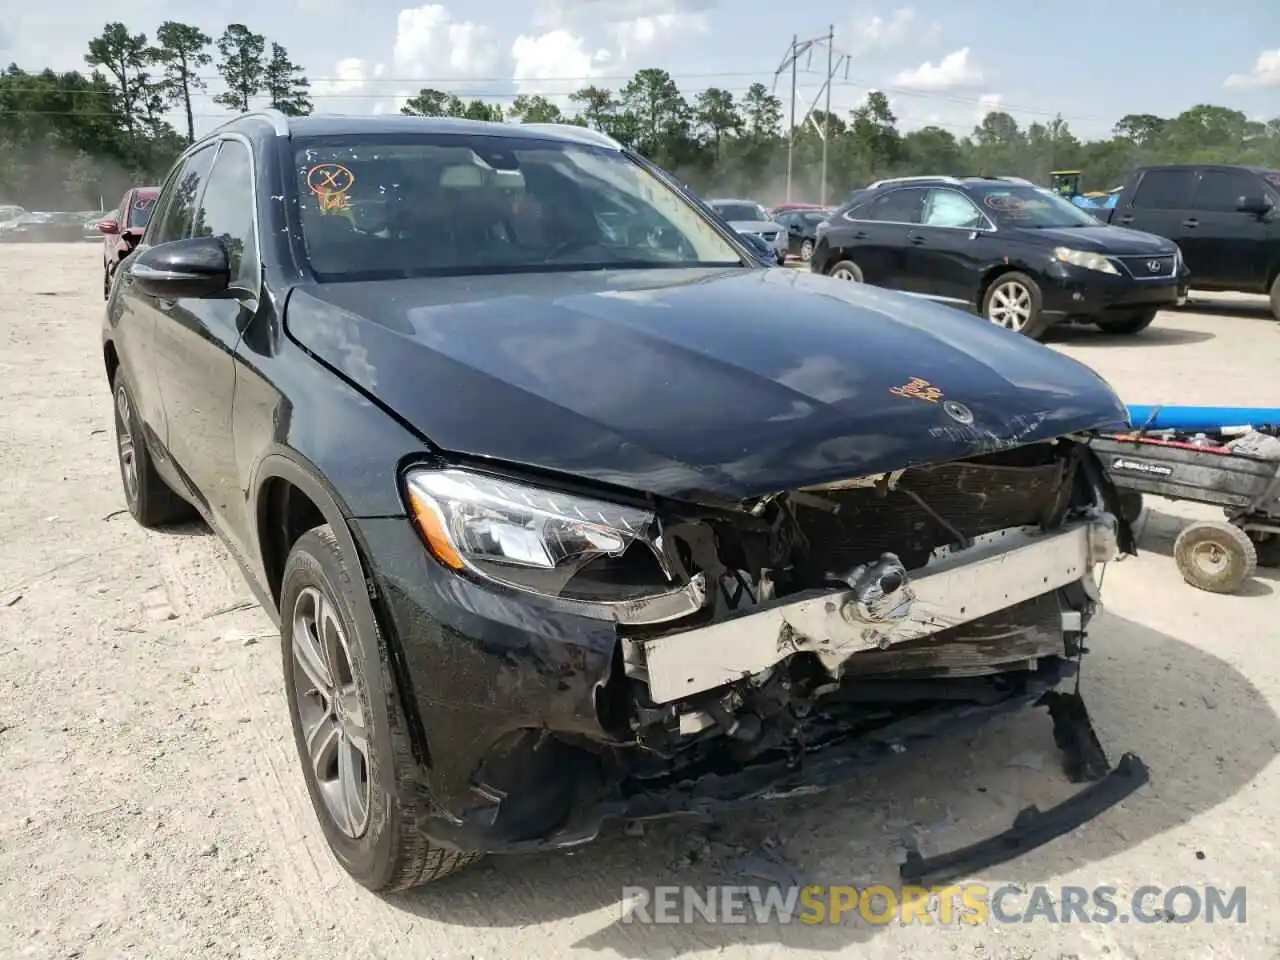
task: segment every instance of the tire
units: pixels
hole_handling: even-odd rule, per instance
[[[110,294],[112,274],[108,266],[104,263],[103,276],[103,295],[104,301],[109,299]]]
[[[1245,531],[1232,524],[1213,521],[1203,521],[1190,524],[1179,533],[1174,545],[1174,559],[1185,581],[1193,586],[1209,592],[1226,594],[1233,593],[1253,574],[1257,566],[1257,556],[1254,544]]]
[[[1145,330],[1156,318],[1158,310],[1151,309],[1137,312],[1121,319],[1104,320],[1096,321],[1098,328],[1105,333],[1115,335],[1133,335]]]
[[[1276,320],[1280,320],[1280,275],[1277,275],[1272,284],[1270,292],[1270,305],[1273,316]]]
[[[157,528],[196,517],[195,510],[168,486],[155,469],[130,390],[121,371],[117,370],[112,380],[112,387],[117,458],[128,512],[139,525],[148,528]]]
[[[1042,314],[1042,293],[1036,281],[1027,274],[1015,271],[998,275],[989,285],[983,296],[982,315],[994,324],[1037,341],[1051,325]]]
[[[804,239],[800,248],[799,254],[801,261],[807,263],[811,260],[814,249],[814,244],[812,239]]]
[[[850,282],[863,283],[864,281],[862,272],[856,263],[848,259],[835,262],[826,273],[833,278]]]
[[[354,610],[366,588],[362,577],[354,576],[331,528],[325,524],[302,534],[289,553],[283,574],[280,600],[282,655],[287,701],[304,780],[327,843],[341,866],[361,885],[379,894],[403,890],[448,876],[481,857],[434,846],[417,828],[428,807],[421,769],[414,758],[407,727],[383,653],[383,639],[375,624],[373,637],[359,637]],[[336,788],[343,755],[356,789],[345,797]],[[319,729],[328,746],[313,763],[307,735]],[[318,651],[316,623],[328,624],[326,653]]]

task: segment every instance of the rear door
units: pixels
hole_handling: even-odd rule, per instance
[[[1184,240],[1193,238],[1194,225],[1190,207],[1198,172],[1196,167],[1150,168],[1141,174],[1131,197],[1121,198],[1126,204],[1114,213],[1110,224],[1149,232],[1176,241],[1183,250],[1193,274],[1198,271],[1191,259],[1191,254],[1184,245]]]
[[[908,281],[908,234],[919,227],[926,189],[917,187],[890,189],[846,215],[849,220],[851,244],[847,249],[861,270],[865,283],[902,290]]]
[[[1250,171],[1230,168],[1205,168],[1199,173],[1192,200],[1186,244],[1180,244],[1192,272],[1193,282],[1232,290],[1265,291],[1269,265],[1267,245],[1269,226],[1268,218],[1276,216],[1274,211],[1266,217],[1239,211],[1238,207],[1242,198],[1265,194],[1262,178]]]
[[[956,305],[967,305],[975,300],[983,265],[990,248],[984,241],[986,233],[995,227],[970,199],[960,191],[949,188],[930,188],[926,198],[919,228],[908,235],[910,247],[906,253],[906,277],[904,289]]]

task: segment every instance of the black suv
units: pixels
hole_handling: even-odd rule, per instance
[[[121,263],[107,302],[103,341],[125,501],[137,522],[154,527],[197,513],[221,536],[280,631],[285,691],[303,776],[324,835],[340,864],[367,887],[386,891],[441,877],[485,853],[576,847],[614,819],[640,819],[832,786],[900,743],[1041,703],[1074,673],[1097,597],[1093,568],[1133,548],[1114,490],[1085,437],[1127,427],[1127,410],[1103,380],[1081,363],[944,307],[793,270],[762,268],[741,239],[641,157],[586,128],[425,118],[289,118],[273,113],[243,115],[189,147],[166,179],[141,244]],[[1053,718],[1088,716],[1075,700]]]
[[[927,176],[881,180],[855,193],[817,232],[817,243],[810,264],[813,272],[899,290],[979,312],[993,322],[1037,340],[1052,324],[1064,321],[1093,323],[1108,333],[1135,334],[1150,325],[1159,310],[1186,298],[1189,274],[1174,242],[1146,233],[1104,225],[1087,212],[1047,190],[1017,178]]]

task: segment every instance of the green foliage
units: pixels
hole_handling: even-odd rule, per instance
[[[285,48],[278,43],[272,42],[270,59],[265,64],[262,87],[268,98],[270,106],[290,116],[303,116],[312,113],[312,104],[309,93],[310,86],[301,66],[291,61]]]
[[[192,100],[207,88],[202,72],[214,64],[225,88],[211,98],[222,107],[243,113],[264,102],[295,116],[312,111],[309,81],[284,47],[234,22],[214,41],[195,26],[167,20],[156,29],[153,42],[119,22],[108,23],[89,43],[85,58],[94,73],[27,72],[12,64],[0,73],[0,200],[36,208],[80,208],[113,203],[128,185],[158,182],[195,131]],[[1280,169],[1280,118],[1261,124],[1232,109],[1203,103],[1169,119],[1145,113],[1121,116],[1108,137],[1083,142],[1060,116],[1023,127],[1007,112],[991,112],[965,137],[933,125],[903,133],[885,95],[874,92],[847,114],[815,111],[796,126],[792,148],[792,199],[821,200],[821,162],[826,141],[828,203],[873,179],[890,175],[932,173],[1018,175],[1044,183],[1053,169],[1081,169],[1083,190],[1108,189],[1120,183],[1134,166],[1159,162],[1251,163]],[[402,107],[403,114],[497,121],[577,124],[599,130],[638,150],[700,191],[753,196],[767,202],[784,200],[788,145],[782,101],[759,82],[740,95],[712,87],[688,98],[665,69],[643,69],[618,90],[589,85],[571,94],[567,110],[544,95],[520,94],[504,109],[495,103],[424,87]],[[187,128],[180,135],[163,117],[176,106]]]
[[[217,70],[227,89],[213,97],[214,102],[233,110],[247,112],[254,97],[264,92],[266,74],[265,37],[252,32],[244,24],[229,24],[217,41],[220,58],[217,65]]]

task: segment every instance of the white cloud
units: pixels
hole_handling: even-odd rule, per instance
[[[419,7],[402,9],[397,16],[393,60],[398,75],[433,78],[463,79],[491,74],[496,67],[498,51],[491,31],[487,26],[467,20],[457,21],[442,4],[425,4]]]
[[[922,22],[912,7],[905,7],[895,10],[887,18],[867,9],[855,15],[846,31],[837,31],[836,46],[853,55],[862,54],[899,47],[909,43],[915,46],[922,46],[935,40],[942,29],[937,22],[927,23]],[[853,40],[846,39],[851,32]]]
[[[312,91],[315,96],[322,97],[358,92],[365,86],[370,73],[364,60],[354,57],[340,59],[333,67],[332,76],[317,80],[312,83]],[[381,71],[381,64],[376,70]]]
[[[1003,107],[1004,96],[1000,93],[986,93],[980,97],[974,109],[973,118],[975,124],[980,124],[989,113],[1001,111]]]
[[[638,17],[615,24],[614,34],[618,42],[620,57],[624,60],[658,42],[674,35],[686,36],[706,32],[709,26],[706,14],[699,11],[688,12],[673,10]]]
[[[1246,73],[1238,73],[1228,76],[1223,85],[1228,88],[1246,89],[1272,87],[1280,87],[1280,47],[1272,50],[1265,50],[1260,53],[1251,69]]]
[[[892,79],[892,85],[911,90],[938,91],[967,86],[980,82],[983,76],[981,70],[970,62],[970,47],[963,47],[943,57],[936,65],[931,61],[927,61],[916,68],[900,72]]]
[[[591,78],[602,75],[612,58],[608,50],[599,49],[593,52],[588,49],[583,38],[566,29],[560,28],[535,36],[520,35],[514,41],[510,51],[513,64],[512,80],[519,93],[542,95],[564,107],[568,104],[568,95],[591,82]]]

